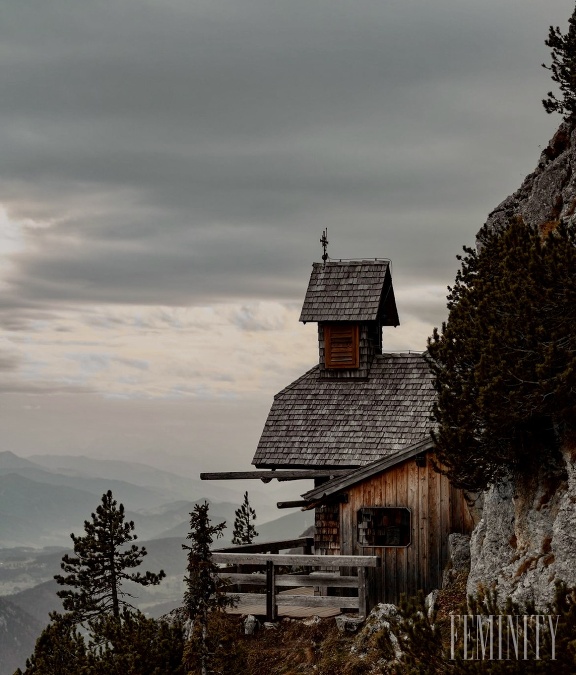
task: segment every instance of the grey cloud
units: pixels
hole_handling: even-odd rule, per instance
[[[43,395],[50,394],[56,394],[60,395],[67,394],[85,394],[83,395],[94,393],[94,388],[88,386],[62,381],[54,380],[49,382],[33,381],[27,381],[19,379],[8,379],[0,380],[0,395],[5,394],[23,394],[30,395],[39,394]]]
[[[447,315],[445,300],[431,300],[427,297],[420,300],[415,300],[403,301],[400,307],[399,314],[401,325],[413,317],[417,318],[431,326],[440,327]]]
[[[233,312],[230,317],[232,323],[243,330],[250,331],[270,331],[282,329],[285,325],[285,316],[271,316],[269,311],[263,309],[256,305],[243,305]]]
[[[12,294],[11,303],[17,306],[15,308],[8,308],[0,306],[0,327],[5,330],[17,334],[27,331],[37,331],[41,330],[38,323],[43,321],[51,323],[58,320],[59,312],[55,309],[46,308],[41,302],[35,302],[29,307],[21,293],[18,297],[16,293]],[[21,298],[23,308],[18,307],[18,302]],[[12,334],[11,336],[12,341],[16,339]]]
[[[113,365],[119,365],[126,366],[130,368],[145,371],[149,369],[149,364],[145,361],[138,359],[133,359],[115,356],[111,354],[103,353],[68,353],[66,358],[79,364],[82,370],[89,372],[98,372],[107,370]]]
[[[21,364],[23,360],[21,356],[14,352],[10,351],[0,350],[0,372],[12,372],[17,370]]]
[[[49,229],[28,231],[30,247],[15,259],[9,290],[13,304],[27,303],[30,313],[62,303],[121,303],[183,305],[238,298],[301,298],[311,261],[319,257],[318,236],[328,226],[331,256],[387,255],[395,261],[397,281],[451,283],[461,245],[469,242],[491,208],[515,188],[537,160],[537,144],[546,142],[556,123],[538,109],[550,80],[539,64],[548,57],[544,41],[549,23],[565,25],[574,3],[562,0],[535,5],[492,0],[479,4],[450,0],[414,3],[253,0],[172,1],[143,5],[133,0],[35,2],[7,5],[0,28],[2,67],[0,195],[14,218],[55,219]]]

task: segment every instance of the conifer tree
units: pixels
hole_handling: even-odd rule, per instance
[[[133,521],[125,522],[124,506],[113,499],[112,492],[109,491],[102,496],[102,502],[91,516],[92,520],[84,522],[85,536],[71,535],[74,545],[75,556],[65,555],[62,560],[61,567],[67,575],[56,575],[55,579],[59,584],[72,587],[57,593],[63,600],[63,606],[74,622],[84,622],[100,615],[111,615],[119,621],[122,607],[132,607],[125,597],[133,597],[121,588],[124,581],[131,581],[144,586],[159,584],[165,573],[161,570],[157,575],[148,571],[144,574],[127,571],[138,567],[147,553],[145,548],[133,544],[126,549],[126,545],[136,539]]]
[[[90,626],[92,631],[93,638],[89,644],[90,675],[109,675],[113,673],[122,673],[122,675],[184,675],[186,671],[182,662],[184,643],[183,627],[177,622],[171,623],[146,617],[139,611],[130,611],[125,607],[118,622],[112,615],[103,615],[92,621]]]
[[[89,622],[90,637],[87,641],[67,615],[53,613],[49,624],[37,640],[34,652],[27,661],[25,671],[18,670],[14,675],[110,675],[115,672],[124,675],[184,675],[185,671],[182,661],[184,643],[182,627],[178,622],[170,623],[145,617],[141,612],[123,609],[119,622],[113,615],[102,615]]]
[[[553,470],[560,465],[558,450],[563,441],[576,430],[576,230],[561,224],[544,236],[517,218],[504,232],[498,233],[484,228],[479,235],[480,251],[466,248],[461,267],[448,297],[449,318],[440,331],[435,330],[429,342],[429,357],[438,395],[434,413],[438,426],[435,438],[438,458],[455,484],[469,489],[482,489],[492,482],[516,473],[528,475],[541,465]]]
[[[184,597],[184,603],[189,616],[193,623],[193,632],[192,637],[185,651],[185,662],[190,665],[197,657],[199,661],[202,675],[207,675],[211,655],[208,642],[209,617],[212,612],[222,611],[226,607],[235,605],[234,598],[224,594],[218,574],[218,566],[213,562],[210,548],[215,538],[222,537],[225,524],[211,525],[208,514],[209,508],[208,503],[195,505],[190,515],[190,531],[186,539],[192,540],[190,545],[183,544],[183,549],[188,551],[187,575],[185,579],[186,589]]]
[[[244,501],[240,508],[235,511],[235,517],[232,543],[237,545],[246,544],[251,544],[258,533],[252,523],[256,520],[256,511],[250,506],[248,498],[247,490],[244,494]]]
[[[75,624],[59,613],[52,613],[50,624],[45,628],[37,640],[34,652],[26,662],[26,667],[23,673],[19,668],[14,675],[76,675],[87,672],[88,662],[88,650],[83,637],[76,628]]]
[[[568,32],[564,35],[558,27],[551,26],[549,30],[549,36],[545,43],[551,50],[552,62],[550,66],[542,64],[544,68],[551,71],[552,80],[558,84],[561,92],[560,99],[552,92],[548,92],[548,98],[542,101],[547,113],[558,112],[566,118],[573,118],[576,114],[576,8],[569,20]]]

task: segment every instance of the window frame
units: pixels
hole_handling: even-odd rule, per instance
[[[362,548],[406,548],[412,545],[412,509],[405,506],[388,506],[384,507],[378,506],[365,506],[358,509],[356,516],[356,535],[358,546]],[[407,523],[400,523],[398,527],[402,528],[406,528],[408,539],[407,543],[398,544],[364,543],[361,542],[360,530],[365,528],[360,528],[361,523],[366,523],[368,519],[361,519],[361,514],[365,511],[379,512],[390,511],[407,511]],[[376,541],[376,534],[374,534],[374,541]],[[380,525],[381,529],[386,526]],[[387,526],[391,528],[396,526]]]

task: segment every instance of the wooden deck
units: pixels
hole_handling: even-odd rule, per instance
[[[278,616],[282,618],[309,618],[315,616],[322,618],[328,618],[338,616],[343,612],[338,608],[324,607],[284,606],[278,606]],[[259,604],[249,605],[245,604],[240,607],[225,609],[228,613],[233,614],[262,616],[266,616],[266,596],[261,594],[262,602]],[[311,587],[302,587],[295,589],[291,589],[279,592],[278,595],[289,595],[314,596],[314,589]]]
[[[338,616],[343,610],[356,612],[361,616],[366,616],[374,604],[372,593],[372,572],[380,565],[380,559],[375,556],[314,555],[309,552],[313,543],[312,538],[300,538],[296,540],[287,540],[245,545],[212,551],[212,559],[219,567],[219,576],[228,589],[226,594],[235,598],[237,606],[229,611],[235,614],[266,616],[268,621],[274,621],[280,617],[304,618],[313,616],[326,617]],[[280,554],[281,549],[304,547],[305,554]],[[330,589],[343,589],[342,593],[333,594]]]

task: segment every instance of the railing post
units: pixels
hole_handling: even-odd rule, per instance
[[[366,568],[361,565],[358,569],[358,587],[359,609],[359,616],[367,617],[368,614],[367,609],[367,598],[366,575]]]
[[[303,546],[303,555],[312,555],[313,551],[313,547],[311,539],[307,537]],[[309,566],[302,567],[304,573],[309,574],[311,573],[313,568]]]
[[[275,570],[274,563],[271,559],[266,562],[266,613],[267,621],[272,622],[276,620],[277,610],[276,612],[275,593]]]

